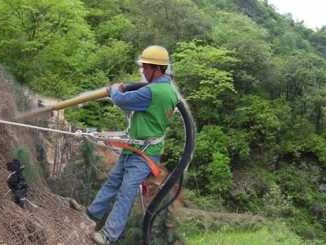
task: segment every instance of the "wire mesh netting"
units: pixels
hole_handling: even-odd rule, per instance
[[[53,194],[43,188],[38,187],[36,188],[31,188],[30,195],[28,195],[25,210],[19,207],[10,200],[10,194],[3,197],[1,201],[0,212],[0,244],[4,243],[9,245],[30,244],[91,244],[89,237],[92,228],[92,222],[87,219],[83,212],[78,211],[71,208],[68,200]]]
[[[21,146],[25,149],[28,149],[30,158],[25,161],[31,164],[25,164],[25,173],[30,174],[29,178],[33,180],[33,176],[35,168],[41,168],[36,164],[42,162],[43,158],[51,159],[52,163],[50,170],[54,174],[61,171],[67,161],[70,157],[70,153],[74,151],[73,146],[69,138],[55,136],[33,130],[14,127],[1,124],[0,127],[0,244],[12,245],[33,244],[93,244],[89,236],[92,229],[92,222],[87,218],[82,210],[78,211],[71,208],[69,200],[54,194],[50,190],[42,177],[36,181],[29,184],[24,210],[12,200],[13,194],[9,190],[7,183],[7,178],[10,173],[6,167],[6,162],[11,161],[13,157],[13,152]],[[18,107],[27,110],[27,101],[19,101],[25,105],[20,107],[15,98],[24,98],[24,91],[15,89],[14,83],[4,76],[3,72],[0,68],[0,118],[7,120],[13,117]],[[37,125],[44,126],[41,121]],[[19,91],[19,96],[14,95]],[[27,156],[21,155],[23,158]],[[45,155],[42,156],[42,151]]]

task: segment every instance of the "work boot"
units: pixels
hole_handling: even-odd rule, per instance
[[[109,240],[102,231],[98,231],[100,232],[94,232],[92,236],[93,241],[97,244],[100,245],[109,245],[112,243]]]
[[[104,215],[105,216],[101,219],[99,219],[94,216],[90,213],[88,209],[86,209],[86,213],[89,218],[96,223],[94,230],[96,231],[100,231],[105,224],[106,220],[108,216],[108,214]]]

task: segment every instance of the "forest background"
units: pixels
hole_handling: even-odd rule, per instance
[[[152,44],[164,45],[171,54],[175,82],[189,104],[196,121],[198,133],[196,151],[187,175],[186,185],[188,198],[201,209],[234,212],[248,212],[261,215],[285,224],[299,239],[322,243],[326,241],[326,69],[326,26],[314,31],[293,20],[290,15],[279,15],[267,1],[251,0],[83,0],[0,0],[0,63],[22,84],[41,94],[63,99],[119,81],[136,81],[139,76],[135,60],[143,48]],[[66,110],[66,118],[78,127],[94,127],[101,130],[118,130],[124,127],[124,115],[115,107],[103,102],[96,102],[79,109]],[[175,165],[183,146],[182,128],[177,118],[172,125],[166,145],[164,160],[170,169]],[[201,227],[196,227],[194,234],[200,234]]]

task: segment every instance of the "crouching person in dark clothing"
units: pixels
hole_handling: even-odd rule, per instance
[[[7,182],[8,186],[13,194],[13,198],[16,204],[17,204],[24,209],[24,205],[26,197],[28,186],[23,175],[23,172],[24,166],[22,166],[19,160],[15,159],[14,158],[12,162],[7,162],[7,170],[11,173],[8,175]]]

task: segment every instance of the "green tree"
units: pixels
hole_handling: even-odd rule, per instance
[[[273,40],[273,49],[274,53],[285,55],[286,54],[290,54],[294,52],[295,51],[302,50],[309,51],[313,51],[312,47],[308,40],[304,39],[301,34],[295,31],[288,31],[277,37]]]
[[[93,35],[84,19],[86,12],[80,1],[76,0],[70,1],[56,1],[52,0],[46,1],[25,0],[21,1],[10,1],[2,0],[0,3],[0,32],[3,33],[0,38],[0,62],[8,66],[17,78],[22,82],[28,82],[35,90],[50,94],[62,96],[74,92],[76,84],[87,66],[87,62],[84,62],[95,47]]]
[[[99,72],[103,72],[104,77],[108,78],[109,80],[113,80],[119,78],[122,74],[127,72],[131,73],[135,68],[134,59],[131,45],[123,41],[113,40],[109,40],[105,45],[101,46],[93,53],[89,57],[89,64],[88,71],[91,75],[95,71]],[[99,81],[102,86],[108,84],[107,79],[105,80]]]
[[[272,103],[260,97],[256,96],[244,96],[240,101],[240,106],[235,110],[234,115],[231,122],[232,127],[240,129],[244,129],[248,134],[248,140],[252,149],[258,150],[258,154],[262,154],[264,152],[273,151],[277,150],[277,137],[280,131],[281,127],[281,121],[277,112],[273,107]]]
[[[216,126],[205,126],[199,133],[196,144],[196,150],[190,175],[196,180],[188,185],[193,188],[199,188],[199,193],[206,193],[207,192],[214,195],[219,195],[225,193],[230,188],[232,181],[232,176],[230,168],[230,159],[228,156],[228,144],[229,140],[220,127]]]
[[[96,0],[82,0],[82,1],[85,5],[86,6],[88,11],[86,19],[93,29],[95,29],[101,24],[107,21],[113,16],[114,16],[118,15],[122,13],[122,9],[127,6],[128,0],[104,0],[100,1]]]
[[[134,8],[137,14],[130,17],[136,26],[136,39],[139,43],[135,46],[142,47],[155,43],[162,45],[168,48],[173,48],[177,42],[184,41],[189,41],[196,38],[201,39],[205,38],[207,30],[210,28],[210,23],[205,13],[198,8],[191,0],[160,0],[156,1],[146,0],[136,0],[134,3]]]
[[[198,120],[199,128],[203,125],[216,122],[218,117],[218,112],[223,108],[223,101],[227,99],[227,96],[235,92],[233,85],[232,69],[237,62],[237,59],[233,57],[233,53],[224,49],[220,49],[194,42],[188,43],[179,43],[177,48],[173,56],[176,79],[178,85],[191,105],[195,115]]]
[[[126,41],[131,40],[130,30],[131,30],[135,29],[135,25],[124,15],[123,14],[119,14],[114,16],[108,20],[100,23],[96,29],[96,33],[97,39],[99,43],[104,44],[109,40],[111,39],[120,40],[124,40]]]
[[[236,58],[240,61],[235,69],[234,76],[234,85],[239,92],[248,92],[259,85],[261,81],[265,78],[265,74],[270,63],[271,53],[271,48],[267,41],[268,39],[268,32],[259,26],[247,16],[221,11],[217,13],[214,27],[212,32],[211,37],[215,45],[223,47],[229,50],[233,50]]]
[[[310,39],[312,43],[324,58],[326,58],[326,26],[323,27],[315,32],[312,33]]]
[[[292,101],[305,96],[312,92],[315,88],[319,88],[323,86],[325,82],[324,74],[322,70],[324,70],[326,66],[325,60],[312,53],[299,52],[288,57],[285,65],[283,75],[286,79],[285,87],[285,95],[288,100]],[[303,108],[303,111],[307,108]]]

